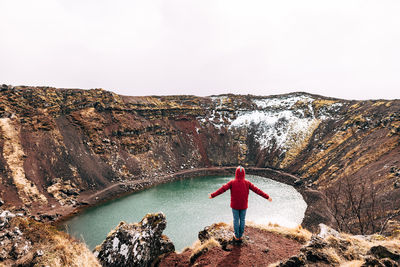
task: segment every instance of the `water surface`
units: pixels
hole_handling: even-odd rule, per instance
[[[140,221],[146,213],[150,213],[162,211],[166,214],[167,222],[167,227],[164,233],[174,242],[177,251],[193,244],[197,239],[198,232],[207,226],[220,221],[232,223],[232,214],[230,206],[230,194],[229,190],[223,194],[213,199],[208,199],[208,194],[213,192],[234,177],[222,177],[208,176],[176,181],[161,185],[115,200],[106,203],[102,205],[90,208],[77,216],[65,222],[68,232],[74,236],[82,240],[92,249],[103,241],[108,233],[117,226],[120,221],[125,221],[129,223]],[[301,195],[291,186],[262,177],[247,175],[246,178],[272,197],[273,201],[269,202],[251,191],[249,197],[249,207],[247,211],[246,220],[261,224],[267,224],[268,222],[277,223],[283,226],[294,227],[301,224],[306,208],[306,204]]]

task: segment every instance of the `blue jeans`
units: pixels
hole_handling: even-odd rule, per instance
[[[239,210],[234,209],[232,208],[233,217],[233,221],[235,237],[237,238],[241,238],[244,232],[245,224],[245,218],[247,209]]]

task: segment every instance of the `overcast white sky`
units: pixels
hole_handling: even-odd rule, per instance
[[[39,85],[69,88],[102,88],[126,95],[183,94],[206,95],[228,93],[266,95],[300,91],[348,99],[400,99],[400,1],[396,0],[273,0],[198,0],[194,1],[186,0],[80,0],[0,0],[0,83],[16,85]]]

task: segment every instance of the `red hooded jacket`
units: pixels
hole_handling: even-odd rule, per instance
[[[231,205],[230,203],[231,208],[240,210],[248,208],[248,201],[249,189],[261,196],[267,199],[269,198],[269,195],[265,193],[254,185],[249,181],[245,179],[245,171],[243,167],[237,167],[235,174],[235,178],[210,195],[213,198],[223,193],[229,189],[231,190]]]

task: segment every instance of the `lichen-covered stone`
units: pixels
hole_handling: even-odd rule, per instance
[[[55,178],[54,180],[53,178],[53,184],[47,188],[47,192],[51,194],[56,199],[57,199],[62,206],[68,204],[72,205],[77,203],[77,195],[78,197],[80,191],[76,186],[76,185],[69,180],[65,181],[63,181],[59,178]]]
[[[227,224],[223,223],[216,223],[206,227],[201,231],[199,232],[198,237],[198,238],[202,244],[208,240],[212,238],[214,239],[221,245],[222,249],[226,250],[227,246],[233,242],[234,236],[233,232],[232,231]]]
[[[1,230],[5,227],[6,227],[10,219],[15,217],[15,214],[7,210],[4,210],[0,209],[0,230]]]
[[[373,242],[374,236],[354,236],[350,238],[349,235],[343,234],[323,224],[320,224],[320,233],[317,235],[313,235],[309,242],[302,247],[299,254],[279,263],[279,267],[300,266],[337,266],[341,263],[356,260],[363,261],[362,266],[399,266],[400,255],[395,251],[382,245],[377,245],[373,246],[368,250],[357,245],[361,243],[366,244],[377,244]]]
[[[362,267],[398,267],[399,265],[400,264],[388,258],[380,259],[370,256],[366,256],[364,262],[361,266]]]
[[[94,252],[103,266],[149,266],[161,255],[175,250],[173,243],[165,236],[161,234],[166,227],[166,218],[164,214],[160,212],[161,213],[148,214],[143,218],[141,222],[133,224],[129,224],[122,222],[110,233],[102,244],[96,248]]]
[[[27,240],[21,231],[18,227],[11,227],[10,221],[17,216],[8,210],[4,210],[0,209],[0,263],[9,260],[15,260],[19,259],[24,256],[29,252],[32,247],[31,241]]]

